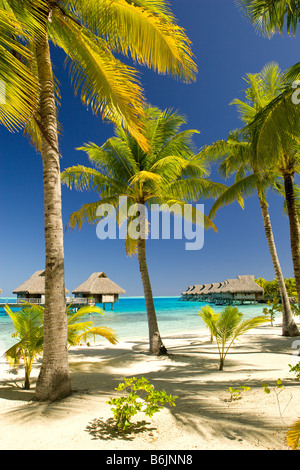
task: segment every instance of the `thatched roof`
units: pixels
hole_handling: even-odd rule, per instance
[[[122,294],[127,292],[119,286],[108,278],[104,272],[96,272],[91,275],[88,279],[72,291],[73,294],[87,294],[91,295],[96,294]]]
[[[182,295],[184,295],[189,294],[194,287],[195,286],[189,286],[187,290],[183,292],[182,291]]]
[[[225,281],[223,286],[217,292],[224,293],[259,293],[263,294],[265,290],[254,281],[255,275],[240,275],[235,279],[229,279]]]
[[[196,295],[198,295],[203,287],[203,285],[194,285],[193,288],[194,289],[190,291],[189,294]]]
[[[14,294],[23,293],[25,293],[35,295],[45,295],[45,270],[41,270],[37,271],[27,280],[13,291]],[[69,294],[69,292],[66,288],[65,292]]]
[[[215,290],[219,287],[221,283],[212,283],[208,284],[204,284],[202,290],[198,293],[206,295],[211,293],[215,292]]]

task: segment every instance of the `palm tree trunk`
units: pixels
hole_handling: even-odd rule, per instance
[[[67,343],[67,323],[64,276],[63,226],[62,221],[60,168],[57,132],[57,121],[52,68],[47,33],[36,45],[36,52],[40,92],[40,119],[42,134],[42,150],[44,193],[45,250],[46,255],[45,278],[45,301],[43,360],[36,388],[35,399],[43,401],[52,401],[67,396],[71,393],[71,387],[68,360]]]
[[[293,183],[292,175],[288,174],[284,174],[284,178],[285,196],[288,214],[290,230],[290,241],[294,272],[297,294],[299,304],[300,298],[300,240],[299,221],[297,213]]]
[[[275,243],[268,207],[267,203],[262,199],[258,193],[261,210],[264,226],[266,236],[273,265],[279,288],[281,298],[282,306],[282,336],[298,336],[299,332],[297,326],[294,321],[288,296],[279,260]]]
[[[138,238],[138,255],[139,267],[141,275],[143,286],[146,305],[148,323],[149,335],[149,350],[150,354],[157,356],[167,354],[167,350],[163,344],[159,331],[155,309],[154,304],[152,290],[148,270],[146,259],[146,240],[142,238]]]

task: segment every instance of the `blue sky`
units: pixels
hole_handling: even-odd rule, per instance
[[[271,40],[257,35],[253,27],[244,19],[233,0],[171,0],[173,11],[193,43],[193,50],[199,70],[196,83],[188,85],[174,81],[171,77],[160,76],[145,68],[140,68],[142,82],[148,102],[163,109],[168,108],[178,109],[188,117],[188,128],[198,129],[201,133],[195,137],[195,144],[199,147],[227,137],[229,131],[241,126],[235,107],[228,104],[236,97],[243,98],[244,75],[259,72],[267,62],[276,61],[283,70],[300,60],[299,37],[293,38],[275,36]],[[179,295],[188,285],[220,281],[241,274],[252,274],[270,279],[275,277],[265,237],[260,211],[256,197],[246,199],[244,211],[236,204],[221,209],[214,220],[219,232],[206,231],[204,246],[201,251],[185,251],[185,240],[149,240],[147,250],[148,264],[154,295]],[[0,286],[4,296],[11,296],[12,291],[35,271],[44,268],[43,200],[42,169],[41,158],[29,144],[21,132],[12,134],[1,127],[0,132],[1,145],[0,200],[1,225],[0,236]],[[81,232],[65,231],[65,268],[66,286],[70,291],[86,279],[94,271],[104,271],[112,279],[124,288],[129,296],[143,294],[137,258],[128,258],[125,253],[123,240],[100,241],[96,235],[96,227],[86,225]],[[86,155],[74,149],[89,140],[100,145],[113,134],[113,127],[85,109],[71,87],[68,72],[64,67],[64,55],[52,47],[52,56],[56,75],[60,81],[62,98],[59,119],[63,128],[60,145],[62,155],[61,166],[62,170],[74,164],[89,164]],[[293,276],[292,262],[290,253],[288,219],[282,215],[282,200],[271,193],[269,199],[271,216],[278,252],[285,277]],[[63,218],[65,226],[71,212],[79,208],[84,202],[96,200],[92,194],[79,193],[63,187]],[[206,214],[211,206],[211,201],[204,201]],[[214,168],[212,178],[218,178]]]

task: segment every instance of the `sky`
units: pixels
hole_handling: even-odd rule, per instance
[[[227,137],[229,131],[242,126],[235,107],[229,104],[236,97],[243,99],[244,81],[245,74],[260,72],[266,63],[276,61],[283,71],[300,60],[299,36],[294,38],[277,35],[270,39],[257,34],[252,25],[247,22],[233,0],[171,0],[171,7],[180,25],[184,27],[193,44],[192,48],[198,68],[197,82],[186,85],[167,76],[161,76],[144,67],[138,67],[147,102],[162,109],[174,108],[188,117],[187,128],[196,129],[201,133],[193,140],[198,148]],[[154,296],[177,296],[190,285],[221,281],[242,274],[251,274],[271,280],[274,274],[257,198],[253,196],[246,199],[244,211],[236,203],[219,210],[214,221],[218,231],[206,230],[203,248],[197,251],[186,251],[185,246],[186,240],[147,240],[147,260]],[[0,240],[0,286],[3,296],[12,297],[12,291],[39,269],[43,269],[45,264],[42,165],[41,158],[20,132],[12,133],[0,127],[0,156],[1,160],[0,183],[0,211],[1,217]],[[124,240],[99,240],[96,234],[96,226],[85,225],[81,231],[66,230],[64,236],[65,260],[65,283],[70,292],[96,271],[104,271],[108,277],[124,288],[127,296],[143,296],[137,257],[126,257]],[[86,154],[75,149],[88,141],[101,145],[113,134],[113,126],[94,115],[82,105],[79,96],[75,97],[69,77],[69,71],[64,65],[64,54],[52,46],[51,51],[55,74],[60,83],[61,101],[59,120],[62,126],[62,134],[60,138],[61,170],[76,164],[89,165]],[[294,276],[290,252],[288,219],[282,214],[282,199],[269,193],[270,212],[276,244],[284,276]],[[62,186],[63,223],[66,227],[70,214],[86,202],[97,200],[93,194],[73,191]],[[211,178],[220,182],[217,169],[212,167]],[[204,203],[205,213],[209,212],[213,201],[198,201]]]

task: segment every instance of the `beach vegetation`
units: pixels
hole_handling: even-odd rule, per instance
[[[17,339],[17,342],[5,352],[5,357],[13,368],[17,369],[23,360],[24,365],[25,375],[24,388],[28,390],[30,387],[30,377],[33,364],[36,357],[41,355],[43,351],[43,330],[44,308],[37,305],[27,305],[22,308],[22,310],[12,311],[9,306],[5,306],[5,310],[12,320],[15,330],[12,337]]]
[[[298,419],[289,427],[287,432],[286,435],[286,443],[288,447],[292,450],[299,450],[300,448],[300,419]]]
[[[1,106],[1,123],[8,127],[20,123],[30,141],[41,154],[43,167],[45,240],[45,286],[44,354],[35,394],[37,400],[52,401],[72,394],[67,351],[67,331],[64,274],[64,254],[61,194],[58,108],[60,97],[58,82],[54,76],[50,51],[50,41],[64,52],[70,66],[70,77],[76,93],[80,93],[83,104],[105,120],[116,123],[134,136],[142,148],[148,148],[148,143],[143,131],[140,117],[143,113],[144,95],[137,70],[119,60],[117,54],[132,58],[134,62],[144,65],[162,74],[167,74],[186,83],[194,81],[197,71],[191,48],[191,43],[183,28],[179,26],[166,0],[134,2],[123,0],[114,1],[108,0],[65,0],[61,1],[39,0],[35,2],[10,0],[0,2],[0,48],[1,52],[0,79],[7,84],[7,106]]]
[[[292,398],[292,394],[284,407],[284,409],[282,409],[282,404],[280,400],[280,394],[285,390],[285,386],[280,378],[278,378],[273,386],[271,386],[267,383],[262,383],[262,388],[263,386],[264,392],[268,395],[272,393],[275,394],[279,412],[280,417],[283,424],[286,425],[286,424],[283,417],[284,413],[290,402]]]
[[[278,298],[274,298],[273,301],[267,301],[267,303],[268,307],[263,308],[263,313],[268,316],[269,316],[271,323],[271,325],[272,327],[275,320],[276,314],[281,313],[282,313],[282,306],[280,303]]]
[[[44,313],[45,309],[42,305],[26,304],[22,309],[14,312],[9,306],[5,306],[5,310],[12,320],[15,330],[11,336],[19,341],[5,352],[5,356],[12,367],[17,368],[22,360],[24,364],[25,374],[24,389],[30,389],[30,375],[35,358],[43,355],[44,343]],[[104,314],[99,307],[93,306],[85,306],[80,308],[77,312],[73,312],[71,304],[66,309],[67,316],[68,334],[68,349],[72,346],[78,346],[84,344],[90,345],[90,340],[99,336],[103,337],[113,344],[117,344],[117,339],[114,330],[105,326],[99,327],[94,326],[93,321],[85,319],[88,313]]]
[[[220,313],[216,312],[211,306],[207,305],[203,307],[201,307],[201,311],[198,314],[202,319],[210,331],[210,340],[211,344],[213,342],[214,332],[213,328],[209,325],[213,325],[214,320],[218,320]]]
[[[118,391],[124,391],[126,394],[116,398],[110,398],[106,404],[113,405],[112,410],[116,427],[123,432],[128,431],[132,425],[131,418],[139,412],[143,412],[147,416],[151,418],[153,415],[161,410],[165,404],[169,404],[171,406],[176,406],[174,401],[178,398],[177,396],[167,395],[166,390],[156,390],[152,384],[144,377],[140,378],[133,377],[131,378],[125,378],[123,383],[121,383],[114,389]]]
[[[290,167],[289,182],[293,179],[297,157],[296,145],[297,137],[290,139],[290,130],[286,129],[286,133],[282,137],[286,143],[286,152],[280,154],[275,162],[270,149],[274,149],[274,136],[278,136],[283,123],[271,124],[274,116],[269,116],[263,120],[259,118],[271,103],[275,103],[286,84],[284,75],[276,63],[271,63],[266,65],[260,73],[247,75],[245,79],[248,86],[245,91],[245,100],[236,99],[231,103],[236,105],[241,119],[246,124],[244,128],[230,132],[227,140],[219,141],[204,148],[203,152],[219,163],[219,172],[226,179],[234,175],[234,183],[224,191],[212,206],[209,217],[213,218],[219,208],[237,201],[244,210],[244,198],[253,194],[257,194],[261,211],[265,233],[278,285],[283,312],[283,319],[282,326],[283,336],[296,336],[300,334],[297,326],[293,318],[291,306],[278,255],[272,227],[267,199],[267,190],[272,190],[283,197],[283,212],[289,206],[288,195],[292,199],[293,215],[288,211],[289,222],[297,220],[297,209],[294,185],[290,186],[287,192],[284,182],[286,174],[283,168]],[[291,249],[293,254],[299,244],[299,232],[297,242],[292,227],[290,233],[294,243]],[[297,266],[295,261],[294,269],[297,288]],[[281,116],[282,120],[290,122],[290,118]],[[289,148],[286,141],[290,141],[294,148]],[[285,158],[286,154],[290,156],[290,164]],[[281,142],[277,142],[277,148],[282,148]],[[268,131],[265,135],[261,133],[268,127]],[[298,229],[293,226],[295,230],[299,230],[299,220],[296,225]]]
[[[165,206],[165,212],[171,207],[175,214],[188,218],[194,224],[198,223],[207,228],[217,229],[209,218],[191,204],[190,211],[183,210],[188,202],[194,202],[201,198],[216,197],[224,189],[222,184],[212,182],[209,178],[209,164],[197,151],[191,138],[199,131],[191,129],[180,130],[187,122],[186,117],[175,111],[169,110],[162,111],[156,107],[146,106],[142,120],[149,147],[146,152],[133,137],[119,126],[115,127],[115,136],[110,138],[101,146],[94,143],[86,144],[79,149],[86,152],[93,167],[79,165],[68,168],[62,173],[62,183],[80,191],[87,190],[94,191],[98,199],[94,202],[85,204],[78,210],[70,215],[68,227],[81,230],[83,223],[97,224],[101,222],[102,206],[107,212],[107,205],[112,206],[118,215],[118,223],[122,227],[124,222],[129,221],[124,236],[126,253],[130,256],[137,254],[145,298],[149,333],[149,353],[155,355],[168,354],[159,331],[146,255],[146,243],[149,231],[149,222],[146,216],[146,208],[155,205],[160,207]],[[126,199],[127,211],[120,203],[120,196]],[[137,206],[139,215],[135,214]],[[136,230],[131,230],[133,224]]]
[[[290,369],[289,372],[292,372],[296,374],[296,380],[300,381],[300,359],[299,361],[296,365],[292,366],[293,365],[289,364]]]
[[[230,401],[235,401],[241,399],[243,391],[244,392],[252,390],[250,389],[252,388],[245,385],[243,385],[241,386],[236,388],[234,387],[230,387],[226,390],[230,393]]]
[[[228,306],[222,310],[220,314],[215,316],[213,315],[201,317],[206,324],[216,340],[219,356],[219,370],[223,370],[226,357],[230,349],[238,338],[246,332],[263,324],[270,320],[263,316],[252,317],[254,318],[244,319],[244,314],[240,312],[238,307]]]

